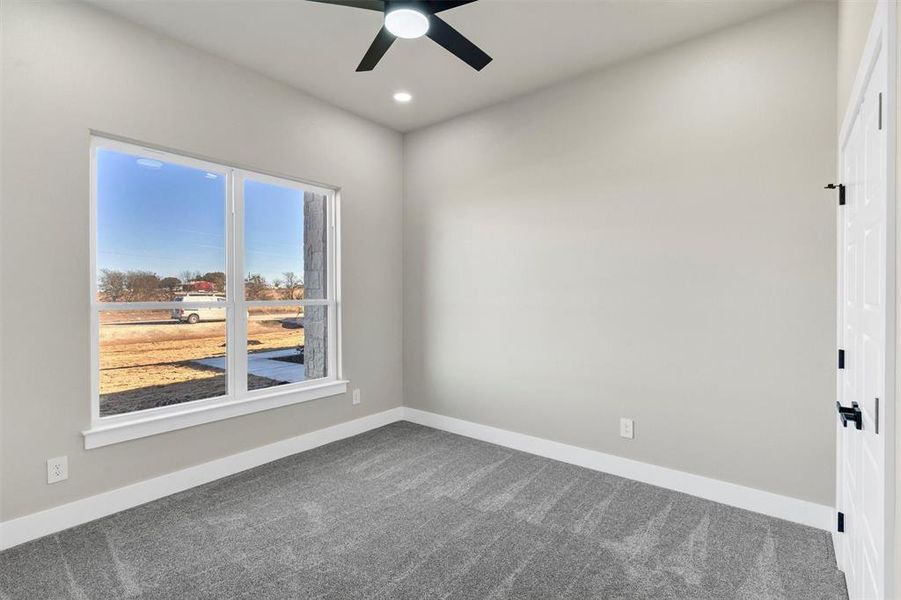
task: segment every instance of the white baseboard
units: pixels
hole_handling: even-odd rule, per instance
[[[831,507],[706,477],[527,435],[407,407],[403,408],[404,419],[411,422],[556,460],[665,488],[735,507],[825,530],[832,531],[834,511]]]
[[[399,407],[308,433],[191,467],[32,514],[0,523],[0,550],[4,549],[85,523],[270,462],[374,429],[403,419],[403,410]]]
[[[8,521],[0,523],[0,550],[8,548],[88,522],[261,465],[402,420],[408,421],[591,469],[666,488],[736,507],[826,530],[831,530],[834,511],[831,507],[612,455],[406,407],[399,407],[198,465]]]

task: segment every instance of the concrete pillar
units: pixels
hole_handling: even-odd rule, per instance
[[[305,191],[304,198],[304,299],[325,299],[327,295],[327,240],[328,228],[326,196]],[[304,312],[304,358],[306,379],[315,379],[327,376],[327,342],[328,338],[327,323],[327,306],[306,306]]]

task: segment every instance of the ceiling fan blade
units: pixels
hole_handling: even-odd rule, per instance
[[[356,70],[357,72],[373,70],[377,64],[390,47],[396,38],[383,26],[378,33],[363,58]]]
[[[482,70],[487,64],[491,62],[492,58],[443,20],[433,14],[429,16],[430,25],[427,36],[478,71]]]
[[[477,0],[429,0],[429,6],[432,13],[441,12],[474,2]]]
[[[362,9],[372,10],[376,11],[383,12],[385,8],[385,2],[382,0],[308,0],[308,1]]]

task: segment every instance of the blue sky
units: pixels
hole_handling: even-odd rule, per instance
[[[97,156],[97,269],[150,270],[161,277],[178,276],[185,270],[205,272],[225,271],[226,183],[224,176],[170,163],[145,159],[106,149],[99,149]],[[247,272],[262,273],[270,282],[286,271],[293,271],[299,276],[303,276],[303,193],[297,190],[248,180],[245,186],[245,267]]]
[[[245,272],[250,273],[261,273],[271,282],[287,271],[292,271],[299,277],[303,277],[303,193],[296,189],[281,187],[246,179],[244,193],[245,233]]]

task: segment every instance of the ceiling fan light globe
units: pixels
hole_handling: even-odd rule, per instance
[[[385,16],[385,26],[389,32],[397,37],[407,39],[412,39],[420,37],[426,34],[429,28],[429,21],[427,16],[423,12],[408,8],[399,8],[388,12]]]

